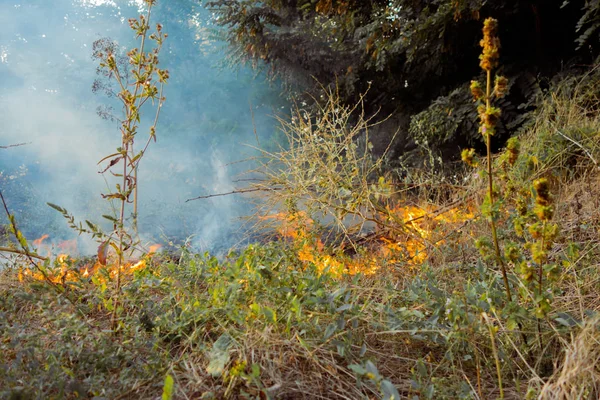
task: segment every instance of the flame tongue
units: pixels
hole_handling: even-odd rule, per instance
[[[77,253],[78,251],[77,239],[73,239],[69,240],[65,240],[60,242],[57,246],[58,248],[61,252],[73,255]]]
[[[263,220],[272,219],[280,223],[277,229],[281,236],[290,239],[298,245],[297,256],[300,261],[313,264],[321,271],[327,270],[335,275],[343,273],[354,274],[358,273],[373,274],[380,268],[383,262],[392,263],[402,262],[410,266],[422,265],[429,258],[428,245],[432,243],[441,244],[445,243],[445,236],[456,228],[456,224],[475,217],[468,207],[464,210],[456,208],[446,210],[440,214],[439,209],[429,205],[418,207],[410,205],[388,209],[387,217],[410,229],[407,234],[394,237],[380,237],[380,243],[370,254],[355,257],[335,256],[328,254],[321,241],[310,234],[314,222],[303,211],[290,214],[280,213],[263,217]]]
[[[43,242],[47,239],[48,239],[49,235],[47,234],[43,234],[40,238],[36,239],[33,241],[33,245],[37,247],[41,246]]]
[[[431,243],[440,244],[444,243],[449,232],[457,228],[457,224],[475,218],[469,207],[465,210],[454,208],[440,213],[431,206],[417,207],[411,205],[389,209],[386,216],[409,228],[410,233],[393,237],[381,236],[377,247],[360,256],[330,255],[322,241],[311,233],[315,222],[303,211],[290,214],[282,213],[267,216],[262,219],[279,221],[278,233],[296,244],[298,258],[301,262],[315,265],[319,271],[327,271],[334,275],[363,273],[368,274],[376,273],[385,263],[404,263],[410,266],[419,266],[429,258],[428,250]],[[110,277],[116,277],[119,272],[125,277],[147,267],[148,258],[118,266],[109,262],[109,244],[105,242],[98,247],[98,260],[96,265],[79,268],[73,267],[74,263],[67,254],[61,254],[56,258],[55,267],[48,275],[53,282],[69,282],[81,277],[99,276],[97,279],[105,279],[96,274],[100,269],[107,270]],[[35,270],[23,269],[19,274],[20,281],[29,276],[43,281],[44,276]],[[62,249],[76,249],[76,241],[63,241],[58,247]],[[148,256],[157,252],[163,245],[153,244],[149,246]],[[47,239],[48,235],[43,235],[33,243],[39,246]]]
[[[120,271],[122,278],[132,275],[136,271],[142,270],[148,266],[148,257],[136,262],[131,262],[118,266],[114,264],[107,263],[106,258],[99,257],[97,261],[94,265],[86,264],[82,266],[77,266],[75,261],[67,254],[59,254],[54,261],[53,265],[45,270],[46,277],[38,269],[22,268],[18,275],[18,280],[23,281],[27,278],[31,278],[42,281],[48,278],[51,282],[66,284],[75,282],[82,278],[89,278],[94,276],[98,281],[94,282],[104,282],[106,279],[104,274],[96,274],[102,270],[107,271],[110,278],[115,278]],[[162,245],[153,245],[150,249],[155,251]],[[104,251],[99,253],[104,256]]]
[[[161,244],[153,244],[149,246],[148,256],[149,255],[153,254],[159,250],[162,246]]]

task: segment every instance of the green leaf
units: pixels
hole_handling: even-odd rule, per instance
[[[346,288],[344,287],[342,287],[336,290],[332,293],[331,298],[335,300],[336,299],[346,292]]]
[[[109,215],[102,215],[102,217],[113,222],[117,222],[119,221],[115,218]]]
[[[363,343],[361,347],[361,349],[359,355],[360,357],[364,357],[365,353],[366,355],[367,350],[366,343]]]
[[[225,370],[225,365],[229,362],[230,358],[229,350],[231,346],[232,338],[227,334],[222,334],[213,345],[213,347],[209,353],[209,358],[210,362],[206,369],[206,371],[214,377],[221,376]]]
[[[510,317],[507,319],[506,326],[509,331],[513,331],[517,329],[518,327],[518,323],[516,319],[512,317]]]
[[[567,313],[561,312],[559,312],[557,317],[554,320],[564,326],[571,328],[578,325],[580,322],[571,315]]]
[[[328,339],[329,338],[334,334],[337,329],[337,325],[336,323],[332,323],[328,325],[326,329],[324,339]]]
[[[260,376],[260,366],[257,364],[252,364],[251,367],[251,376],[255,378],[259,378]]]
[[[55,204],[51,203],[48,202],[47,205],[56,210],[64,214],[66,211],[66,210],[59,206]]]
[[[397,389],[391,382],[387,380],[383,380],[382,382],[381,380],[381,389],[384,395],[384,397],[383,395],[384,400],[400,400],[400,395]]]
[[[367,372],[367,370],[365,368],[360,365],[356,364],[350,364],[352,365],[348,365],[348,368],[356,374],[361,376],[366,374]]]
[[[173,396],[174,381],[171,375],[167,374],[165,378],[165,379],[163,387],[162,400],[170,400],[174,397]]]
[[[95,225],[90,221],[89,220],[85,220],[85,222],[92,231],[96,231],[97,229]]]
[[[275,324],[277,321],[276,311],[268,307],[262,307],[262,312],[268,322]]]
[[[365,367],[367,371],[378,377],[380,376],[377,368],[374,363],[369,360],[365,363]]]
[[[352,305],[350,304],[344,304],[336,309],[336,312],[340,312],[348,310],[352,308]]]

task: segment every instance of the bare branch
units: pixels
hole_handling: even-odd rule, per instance
[[[16,147],[24,146],[32,143],[30,142],[26,143],[21,143],[9,145],[0,146],[0,149],[6,149]]]
[[[241,194],[253,192],[266,191],[271,191],[282,190],[282,188],[271,188],[265,187],[263,188],[255,188],[239,189],[228,192],[222,193],[212,194],[200,196],[186,200],[186,202],[202,199],[206,199],[216,197],[226,196],[236,194]]]
[[[11,253],[28,256],[45,261],[49,259],[46,257],[41,256],[34,253],[27,253],[22,250],[6,247],[0,247],[0,252],[6,252]]]
[[[556,132],[561,136],[571,142],[577,146],[582,149],[595,165],[597,167],[598,167],[598,163],[588,149],[586,149],[583,145],[561,132],[560,130],[556,129]]]

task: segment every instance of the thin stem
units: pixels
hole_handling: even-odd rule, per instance
[[[134,194],[133,207],[133,229],[137,233],[137,210],[138,206],[137,163],[131,166],[131,171],[127,170],[131,159],[135,157],[134,150],[134,123],[136,116],[132,110],[133,106],[138,114],[145,101],[141,95],[138,100],[138,93],[143,85],[138,78],[134,84],[133,100],[131,105],[124,102],[126,109],[126,122],[121,130],[122,138],[123,160],[121,195],[121,206],[119,215],[118,238],[117,284],[115,302],[113,311],[111,324],[114,330],[116,327],[116,316],[120,298],[121,286],[121,271],[124,260],[125,216],[125,209],[129,200],[128,200],[131,188]],[[142,69],[146,37],[149,26],[152,6],[149,5],[141,36],[141,41],[139,49],[140,62],[138,64],[136,77],[139,77]],[[117,79],[122,88],[123,86],[117,74]],[[130,180],[133,173],[133,181]]]
[[[482,314],[486,322],[489,331],[493,354],[495,362],[496,370],[500,393],[500,399],[504,399],[504,394],[502,381],[501,366],[496,343],[495,338],[495,334],[493,326],[486,313],[482,313]]]
[[[121,287],[121,267],[123,263],[124,220],[126,201],[126,197],[121,197],[121,205],[119,217],[118,238],[119,243],[118,246],[117,279],[116,295],[111,321],[112,330],[116,329],[116,316],[119,303]],[[124,156],[123,163],[123,183],[122,190],[127,193],[127,158]],[[128,154],[128,150],[129,146],[126,132],[122,132],[122,143],[125,154]]]
[[[34,253],[26,253],[25,251],[12,248],[8,247],[0,247],[0,252],[5,252],[23,255],[42,260],[43,261],[48,260],[48,258],[39,255]]]
[[[474,351],[476,363],[477,384],[477,389],[479,396],[480,399],[483,399],[481,377],[481,364],[477,349],[475,347]]]
[[[10,148],[23,146],[25,145],[32,144],[30,143],[17,143],[19,144],[4,145],[0,146],[0,149],[6,149]]]
[[[138,166],[139,162],[133,167],[134,179],[134,197],[133,204],[132,223],[132,227],[136,235],[138,234]],[[131,147],[131,151],[134,156],[135,154],[132,142]]]
[[[495,220],[493,214],[494,201],[493,190],[493,173],[491,153],[491,133],[486,131],[487,162],[488,176],[488,184],[490,204],[491,210],[490,221],[495,252],[496,254],[497,262],[500,264],[508,300],[510,302],[512,301],[512,297],[507,274],[506,267],[502,258],[498,241]],[[489,113],[491,106],[491,72],[489,69],[487,72],[486,101],[486,109]]]
[[[538,294],[542,299],[543,285],[543,267],[545,260],[545,255],[540,261],[538,268]],[[537,323],[538,337],[540,345],[540,349],[543,349],[543,343],[541,327],[541,320],[542,319],[538,318]],[[541,246],[540,250],[542,253],[544,252],[545,240],[546,221],[543,221],[542,228]]]
[[[142,65],[142,61],[144,58],[144,51],[147,28],[145,27],[149,28],[151,8],[149,5],[147,16],[139,50],[140,60],[138,64],[137,74],[138,78],[141,72]],[[137,222],[138,200],[138,193],[137,170],[138,172],[137,165],[133,167],[134,169],[134,192],[133,215],[133,221],[132,223],[134,231],[137,233]],[[141,85],[137,80],[135,84],[135,89],[133,95],[134,103]],[[136,108],[140,112],[141,107],[144,102],[141,98]],[[133,142],[130,151],[133,152]],[[129,119],[129,127],[131,123],[131,119]],[[127,160],[124,160],[125,164],[127,164]],[[125,154],[129,154],[128,152]]]

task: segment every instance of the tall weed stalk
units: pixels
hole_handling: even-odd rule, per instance
[[[477,108],[480,119],[480,133],[486,138],[487,160],[488,192],[485,210],[490,222],[496,261],[500,266],[505,286],[508,301],[512,301],[512,297],[508,279],[507,269],[501,254],[496,226],[497,212],[494,200],[494,179],[491,151],[491,138],[494,134],[502,111],[492,105],[492,100],[504,97],[509,83],[506,78],[498,75],[495,76],[494,86],[492,91],[492,71],[498,64],[500,43],[497,33],[498,21],[492,18],[487,18],[484,23],[483,38],[480,43],[483,49],[480,59],[480,65],[486,74],[486,86],[484,91],[478,81],[471,81],[471,91],[475,100],[480,103]],[[463,152],[463,160],[468,153],[467,149],[467,153]]]
[[[70,226],[82,233],[89,233],[99,241],[98,257],[100,264],[106,264],[110,248],[116,255],[116,294],[112,318],[114,328],[121,287],[121,270],[126,260],[126,253],[135,249],[139,241],[137,237],[138,205],[138,167],[151,142],[156,141],[156,128],[164,100],[163,89],[169,78],[169,71],[158,68],[159,54],[168,35],[164,33],[161,24],[156,24],[154,32],[150,33],[150,18],[157,0],[145,0],[146,12],[138,18],[129,19],[129,25],[140,42],[138,47],[131,49],[124,57],[120,52],[118,44],[109,39],[101,39],[95,42],[93,55],[99,62],[98,73],[105,79],[94,82],[94,91],[103,91],[110,95],[114,95],[122,104],[123,116],[119,119],[120,145],[115,152],[101,159],[98,164],[104,166],[100,173],[108,173],[117,179],[113,190],[101,196],[108,201],[117,201],[118,205],[116,215],[102,215],[113,224],[113,231],[106,233],[92,223],[86,220],[87,228],[80,224],[76,224],[73,217],[63,208],[50,204],[67,218]],[[142,122],[140,113],[150,104],[154,105],[154,116],[149,122],[148,135],[140,150],[135,150],[135,141]],[[127,224],[130,209],[131,224]],[[155,43],[149,51],[150,41]]]

